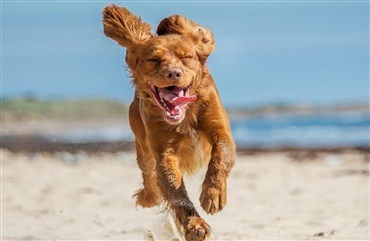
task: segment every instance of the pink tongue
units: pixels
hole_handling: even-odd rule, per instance
[[[181,105],[189,103],[191,103],[195,102],[196,98],[197,98],[196,95],[192,95],[194,96],[185,96],[177,97],[171,100],[171,102],[177,105]]]
[[[183,89],[179,87],[175,87],[171,90],[169,90],[165,88],[160,88],[159,91],[164,99],[176,105],[182,105],[195,102],[196,98],[197,98],[196,95],[190,96],[184,96],[184,89]]]

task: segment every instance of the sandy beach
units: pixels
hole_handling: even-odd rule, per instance
[[[340,153],[320,153],[297,158],[297,153],[287,152],[263,152],[250,155],[238,155],[236,163],[229,180],[228,203],[223,211],[213,216],[206,215],[199,206],[200,186],[204,172],[198,175],[186,178],[185,182],[191,198],[203,217],[212,226],[213,240],[369,240],[369,153],[352,150],[348,150]],[[171,219],[158,208],[146,209],[136,207],[132,195],[141,186],[141,176],[136,164],[134,152],[104,153],[90,153],[80,152],[73,154],[67,152],[49,153],[14,153],[2,148],[1,152],[2,168],[2,240],[169,240],[179,236],[171,232],[170,223]],[[153,237],[148,236],[149,230]]]

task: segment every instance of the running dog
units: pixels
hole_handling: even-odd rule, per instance
[[[162,20],[157,28],[156,34],[151,33],[151,26],[140,19],[125,8],[114,5],[109,5],[103,9],[103,23],[105,35],[114,40],[121,46],[126,48],[126,62],[130,71],[135,92],[134,99],[130,106],[129,113],[130,126],[135,136],[135,143],[138,164],[142,172],[143,186],[135,195],[137,205],[147,208],[163,204],[173,215],[180,232],[188,240],[200,241],[205,240],[210,236],[211,230],[210,226],[201,218],[187,194],[182,175],[193,173],[202,167],[207,167],[206,173],[199,199],[202,208],[209,214],[214,214],[222,210],[226,204],[227,190],[227,178],[234,163],[236,147],[232,137],[228,117],[223,107],[214,81],[206,64],[207,57],[215,50],[215,43],[213,35],[209,30],[180,15],[173,15]]]

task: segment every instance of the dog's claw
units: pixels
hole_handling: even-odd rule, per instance
[[[203,209],[208,213],[206,214],[213,214],[215,213],[217,208],[215,204],[212,204],[212,200],[205,200],[201,205]]]

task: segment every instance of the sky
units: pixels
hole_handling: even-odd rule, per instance
[[[224,105],[228,107],[239,107],[281,103],[290,104],[313,104],[318,105],[369,102],[369,1],[363,1],[51,1],[3,0],[1,4],[1,98],[16,98],[24,96],[31,96],[43,99],[72,99],[101,98],[129,102],[133,99],[133,91],[124,62],[125,50],[112,40],[103,35],[101,20],[101,10],[111,2],[125,7],[152,25],[153,33],[161,19],[174,14],[181,14],[208,28],[215,34],[216,50],[209,58],[207,64],[215,80]]]

